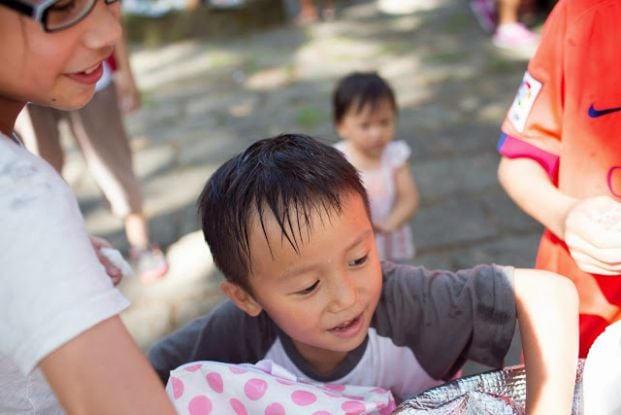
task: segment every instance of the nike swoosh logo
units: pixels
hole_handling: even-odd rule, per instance
[[[619,111],[621,111],[621,107],[610,108],[601,110],[596,110],[592,104],[589,108],[588,113],[589,117],[594,118],[596,118],[602,116]]]

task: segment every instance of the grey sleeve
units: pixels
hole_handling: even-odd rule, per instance
[[[468,358],[493,367],[501,367],[513,337],[517,314],[512,284],[513,268],[494,265],[480,265],[474,268],[455,272],[443,271],[431,271],[421,267],[383,263],[384,285],[374,323],[379,334],[390,337],[397,346],[410,347],[417,359],[430,376],[437,379],[450,379]]]
[[[185,363],[202,360],[209,360],[230,363],[254,363],[263,358],[276,338],[276,330],[271,320],[263,312],[257,317],[250,317],[237,308],[233,303],[227,300],[218,306],[208,314],[193,321],[169,335],[155,344],[148,352],[149,360],[164,384],[168,381],[170,371]]]

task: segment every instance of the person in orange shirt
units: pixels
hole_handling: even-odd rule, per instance
[[[498,146],[502,158],[498,170],[499,180],[509,195],[523,210],[541,223],[545,228],[538,251],[536,267],[557,272],[570,278],[578,288],[580,299],[580,356],[585,357],[595,338],[610,324],[621,319],[621,69],[621,30],[621,3],[617,0],[560,0],[545,24],[539,48],[531,60],[516,97],[502,126],[503,133]]]

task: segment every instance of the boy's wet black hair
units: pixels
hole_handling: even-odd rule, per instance
[[[338,83],[333,93],[332,101],[333,105],[333,120],[336,125],[340,124],[346,114],[353,109],[357,113],[368,105],[374,110],[382,102],[386,100],[390,103],[396,115],[398,109],[394,91],[386,81],[375,72],[354,72],[342,78]]]
[[[224,274],[227,279],[252,293],[248,278],[251,267],[251,254],[249,248],[249,235],[256,230],[251,228],[257,218],[268,244],[270,244],[265,227],[265,215],[271,213],[277,221],[283,236],[297,252],[302,241],[302,234],[306,225],[311,226],[310,219],[314,209],[329,214],[341,212],[341,199],[344,194],[351,193],[360,195],[369,214],[368,198],[357,171],[338,150],[307,135],[285,134],[278,136],[257,141],[240,154],[223,164],[209,179],[198,200],[199,215],[205,239],[210,248],[215,264]]]

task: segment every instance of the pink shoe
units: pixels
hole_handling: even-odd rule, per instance
[[[485,32],[491,33],[495,30],[497,23],[497,11],[493,0],[470,0],[469,4],[472,11],[479,24]]]
[[[165,276],[168,271],[169,267],[164,254],[157,245],[152,245],[143,250],[134,248],[130,249],[130,261],[138,277],[143,284],[150,284],[159,280]]]
[[[492,41],[495,46],[505,49],[519,50],[523,50],[525,49],[534,51],[538,44],[539,40],[538,35],[529,30],[527,27],[520,23],[511,23],[509,24],[503,24],[498,27],[493,37]]]

